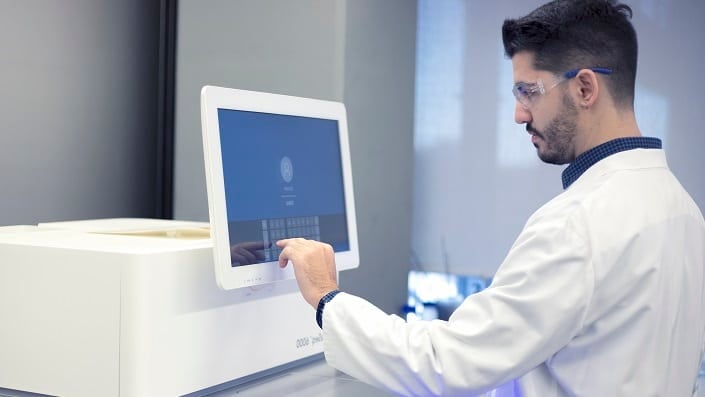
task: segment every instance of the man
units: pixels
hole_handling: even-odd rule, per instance
[[[487,289],[466,299],[447,321],[405,323],[401,318],[387,315],[363,299],[338,291],[332,251],[328,245],[301,239],[280,240],[282,267],[291,260],[304,298],[315,308],[323,330],[325,357],[331,365],[366,382],[402,395],[477,395],[515,378],[522,396],[684,396],[692,394],[705,337],[705,225],[702,214],[668,168],[659,139],[642,137],[634,116],[633,107],[637,54],[636,34],[629,20],[632,9],[609,0],[556,0],[522,18],[503,22],[504,47],[513,64],[516,123],[525,124],[540,159],[551,164],[570,164],[563,173],[564,191],[532,215]]]

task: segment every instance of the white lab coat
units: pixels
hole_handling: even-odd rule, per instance
[[[447,321],[407,322],[394,315],[389,316],[362,299],[342,292],[326,305],[323,315],[324,353],[329,364],[341,371],[396,394],[414,396],[475,396],[515,378],[522,397],[583,396],[689,396],[692,392],[705,335],[705,225],[702,214],[668,168],[663,150],[637,149],[613,154],[592,166],[566,190],[533,214],[501,265],[488,289],[467,298]]]

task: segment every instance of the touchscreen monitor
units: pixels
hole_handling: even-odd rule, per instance
[[[275,243],[281,239],[299,237],[325,242],[333,246],[338,270],[357,267],[359,261],[352,180],[345,108],[342,103],[210,86],[205,86],[201,94],[202,128],[211,231],[213,240],[216,281],[224,289],[240,288],[294,278],[292,266],[282,269],[278,265],[279,250]]]

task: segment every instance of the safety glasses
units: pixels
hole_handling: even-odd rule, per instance
[[[546,88],[542,79],[539,79],[534,83],[519,82],[514,85],[512,92],[516,99],[522,106],[525,109],[529,110],[534,104],[537,98],[546,93],[560,84],[575,77],[582,68],[576,68],[563,73],[557,82],[547,88]],[[612,73],[612,70],[608,68],[598,67],[588,68],[589,69],[596,73],[608,75]]]

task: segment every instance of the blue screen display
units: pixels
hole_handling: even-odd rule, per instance
[[[349,250],[338,122],[333,120],[225,109],[218,109],[224,182],[232,262],[233,266],[246,265],[277,260],[280,251],[273,243],[282,238],[301,237],[327,242],[337,251]]]

